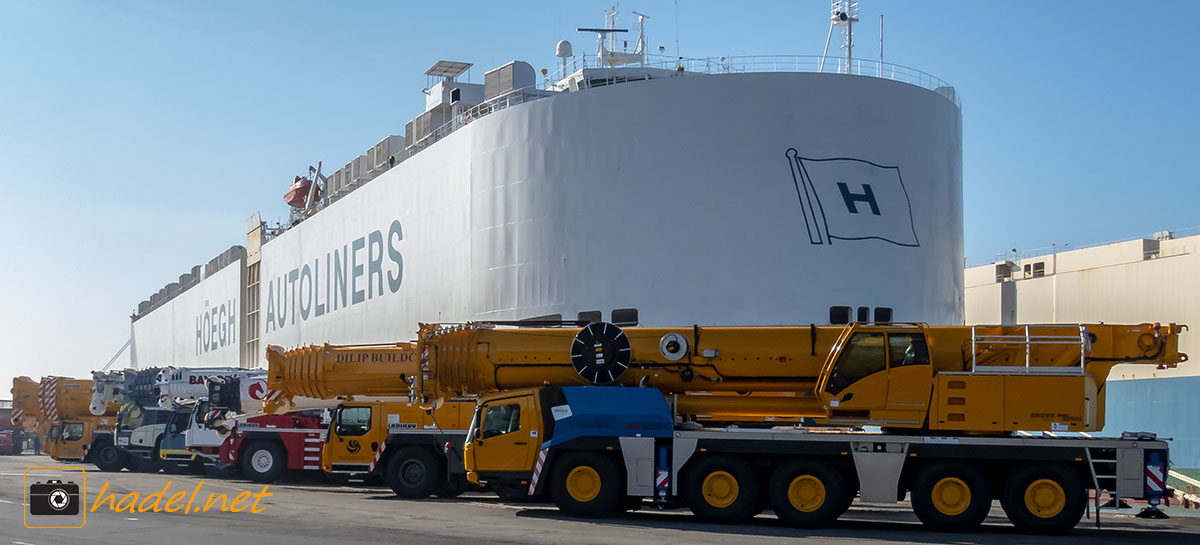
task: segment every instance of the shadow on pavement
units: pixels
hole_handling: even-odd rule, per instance
[[[687,511],[662,511],[642,510],[601,519],[580,519],[566,516],[552,508],[548,509],[525,509],[516,513],[519,517],[568,520],[593,524],[597,526],[617,526],[694,531],[741,536],[836,538],[869,541],[894,542],[898,540],[929,543],[991,544],[1002,543],[1041,544],[1082,543],[1167,543],[1174,539],[1178,543],[1196,543],[1198,533],[1168,523],[1144,522],[1125,519],[1106,519],[1102,529],[1096,529],[1093,521],[1085,519],[1070,534],[1063,536],[1043,536],[1020,534],[1002,517],[990,516],[977,533],[944,533],[925,530],[913,514],[893,511],[853,510],[829,528],[813,529],[789,528],[770,515],[760,515],[747,524],[727,525],[695,522]],[[865,516],[878,520],[862,520]]]

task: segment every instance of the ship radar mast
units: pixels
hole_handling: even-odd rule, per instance
[[[605,12],[605,28],[578,28],[577,31],[584,32],[593,32],[597,34],[597,62],[600,67],[613,67],[634,64],[644,64],[645,56],[645,20],[650,17],[637,11],[633,12],[638,18],[638,39],[633,51],[628,50],[628,41],[624,42],[623,47],[618,51],[616,34],[628,32],[630,30],[616,28],[618,10],[616,6]],[[609,44],[605,46],[605,38],[608,38]]]
[[[859,21],[858,17],[859,3],[851,0],[831,0],[831,22],[826,44],[819,66],[818,71],[822,71],[827,57],[834,27],[842,27],[841,34],[843,41],[841,48],[845,50],[845,72],[849,73],[852,60],[853,36],[852,32],[853,24]]]

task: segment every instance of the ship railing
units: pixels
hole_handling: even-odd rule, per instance
[[[790,55],[756,56],[727,56],[696,58],[686,58],[656,54],[647,54],[643,63],[620,67],[625,68],[640,67],[662,69],[694,74],[725,74],[786,72],[848,74],[900,81],[937,92],[953,102],[957,106],[961,106],[961,99],[949,83],[924,71],[898,64],[869,59],[853,59],[848,62],[845,58],[833,57]],[[546,75],[544,88],[551,88],[551,82],[560,82],[579,70],[598,67],[594,55],[569,57],[564,66]]]
[[[941,94],[958,106],[962,104],[953,87],[943,80],[922,71],[901,65],[867,59],[855,59],[848,64],[844,58],[812,56],[747,56],[692,58],[680,58],[650,54],[639,64],[622,66],[601,80],[604,85],[647,79],[647,73],[637,68],[667,69],[686,74],[727,74],[785,72],[836,73],[889,79],[915,85]],[[442,139],[467,124],[492,113],[568,90],[564,80],[580,70],[595,67],[595,59],[590,56],[575,56],[567,59],[563,67],[552,73],[548,72],[539,84],[507,93],[465,110],[454,112],[451,119],[416,142],[408,149],[415,153]],[[579,84],[579,88],[589,88],[593,82],[585,78]]]

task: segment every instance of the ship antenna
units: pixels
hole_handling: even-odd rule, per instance
[[[681,67],[682,63],[681,64],[682,59],[680,54],[679,35],[679,23],[678,0],[675,0],[674,4],[675,12],[675,34],[677,70]]]
[[[846,60],[845,73],[849,73],[852,60],[852,50],[853,46],[852,27],[853,23],[858,22],[858,2],[850,0],[831,0],[831,23],[824,52],[819,65],[818,72],[823,71],[834,27],[839,26],[844,27],[842,31],[843,41],[842,47],[846,52]]]

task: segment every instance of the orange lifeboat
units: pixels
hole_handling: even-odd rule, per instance
[[[305,208],[306,201],[313,182],[307,178],[296,176],[283,198],[288,205],[294,208]],[[319,196],[319,186],[314,197]]]

